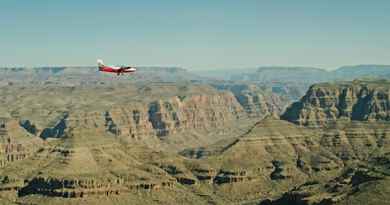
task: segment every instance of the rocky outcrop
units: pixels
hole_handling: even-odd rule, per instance
[[[35,96],[30,95],[24,88],[16,87],[20,94],[27,97],[20,99],[20,104],[27,104],[35,98],[43,99],[41,104],[32,104],[30,109],[42,111],[32,113],[25,109],[16,109],[12,113],[13,117],[19,121],[19,125],[30,134],[46,139],[61,138],[72,135],[78,135],[115,136],[123,140],[159,139],[165,141],[169,141],[173,135],[183,141],[194,146],[208,144],[212,132],[216,141],[227,135],[233,136],[241,132],[242,128],[250,126],[253,122],[266,116],[281,112],[284,102],[278,96],[251,85],[220,85],[223,87],[212,86],[205,84],[179,83],[161,83],[157,85],[151,84],[131,84],[124,86],[106,85],[99,87],[93,87],[89,85],[79,87],[75,86],[63,87],[59,86],[35,87],[31,88]],[[8,96],[12,92],[9,90],[1,90],[3,94]],[[52,98],[61,98],[61,100],[47,100]],[[180,133],[186,136],[179,137]],[[192,136],[189,140],[184,138]],[[3,105],[9,105],[8,101]]]
[[[232,121],[245,117],[242,112],[242,109],[233,96],[228,93],[223,93],[211,96],[203,95],[194,96],[190,96],[183,101],[176,97],[168,101],[156,101],[149,104],[148,112],[149,116],[149,121],[159,137],[165,136],[182,130],[191,129],[207,130],[222,127]]]
[[[173,165],[167,164],[165,165],[158,165],[160,168],[167,172],[170,176],[174,177],[177,181],[179,183],[183,185],[193,185],[197,183],[197,181],[193,176],[189,176],[189,174],[188,173],[184,173],[184,171]]]
[[[231,184],[239,182],[243,182],[252,180],[252,177],[248,176],[247,172],[245,170],[235,171],[231,171],[221,170],[213,180],[215,184],[219,185],[224,184],[226,183]]]
[[[210,168],[198,168],[191,170],[192,172],[196,177],[199,181],[204,182],[211,184],[214,183],[214,179],[218,173],[220,171]]]
[[[354,81],[349,83],[329,84],[319,84],[311,86],[305,96],[298,102],[292,104],[286,111],[281,118],[300,125],[309,126],[325,126],[339,119],[365,121],[375,121],[379,120],[384,121],[390,121],[390,82],[386,81]]]
[[[105,112],[105,126],[107,131],[115,135],[119,135],[120,133],[120,131],[110,115],[110,113],[109,112]]]
[[[278,110],[274,108],[271,103],[267,102],[267,100],[271,100],[269,101],[276,100],[272,98],[272,97],[266,100],[263,95],[258,94],[250,92],[242,92],[235,95],[238,101],[243,107],[248,114],[253,117],[260,117],[273,112]]]
[[[68,130],[71,134],[72,131],[84,131],[95,132],[100,135],[106,133],[130,139],[139,139],[147,137],[156,136],[162,139],[170,135],[184,132],[188,133],[191,132],[198,133],[221,129],[231,125],[239,120],[247,120],[248,116],[232,94],[222,92],[210,95],[194,95],[186,96],[185,99],[176,96],[162,100],[154,100],[148,103],[134,103],[130,105],[122,105],[114,106],[110,109],[100,114],[96,112],[86,113],[85,112],[71,113],[65,124],[72,129]],[[58,134],[53,136],[59,136]]]
[[[12,142],[10,138],[7,143],[0,144],[0,167],[2,167],[9,163],[13,163],[11,162],[22,160],[26,158],[32,154],[28,147],[25,147],[27,146],[20,143],[18,143]]]
[[[244,183],[248,188],[248,193],[251,186],[253,188],[259,184],[272,184],[279,186],[278,184],[284,184],[297,185],[312,175],[317,175],[318,171],[325,175],[332,172],[336,172],[344,166],[342,161],[329,151],[321,146],[321,134],[307,128],[297,126],[290,123],[269,117],[259,122],[251,129],[246,133],[234,140],[226,140],[206,148],[195,150],[186,150],[183,155],[190,158],[194,157],[204,162],[210,162],[209,167],[205,166],[190,170],[193,174],[201,182],[223,187],[240,187]],[[267,189],[267,187],[262,187],[262,189]],[[283,185],[279,188],[283,189]],[[197,156],[205,155],[201,157]]]
[[[338,173],[347,168],[349,163],[366,162],[377,149],[388,150],[388,140],[389,132],[387,123],[370,122],[366,123],[358,122],[352,122],[344,124],[339,124],[335,127],[323,129],[310,129],[277,119],[267,118],[258,123],[246,133],[235,140],[223,141],[224,147],[218,143],[209,147],[195,150],[187,150],[181,154],[185,156],[206,162],[210,161],[210,166],[191,170],[194,176],[202,183],[212,184],[216,187],[223,188],[239,189],[243,191],[244,187],[256,187],[263,190],[267,190],[267,186],[259,188],[259,184],[270,184],[274,187],[271,192],[282,191],[287,183],[290,190],[305,183],[310,184],[320,184],[322,180],[332,179]],[[291,191],[286,193],[280,199],[264,201],[263,204],[314,204],[305,199],[313,194],[311,193]],[[371,180],[377,180],[378,178],[366,176],[364,172],[355,172],[353,179],[360,183],[365,183]],[[325,204],[330,202],[328,198],[324,198],[321,203]],[[379,158],[378,160],[388,165],[388,160]],[[255,197],[257,193],[251,192],[247,197]],[[340,185],[335,185],[332,189],[337,190]]]
[[[123,104],[115,105],[103,111],[95,110],[88,112],[81,110],[68,111],[67,113],[52,120],[54,125],[45,125],[32,120],[21,120],[19,124],[28,132],[43,139],[54,138],[60,138],[75,132],[92,132],[98,135],[112,135],[119,136],[131,139],[139,139],[152,136],[156,136],[162,139],[168,136],[184,132],[189,133],[189,131],[195,133],[222,130],[228,127],[235,127],[238,121],[249,122],[251,117],[262,117],[273,112],[278,102],[276,97],[274,102],[269,102],[262,98],[255,97],[257,105],[252,104],[243,105],[243,101],[237,101],[238,97],[228,91],[214,91],[214,93],[200,94],[179,95],[167,98],[142,102],[134,102],[130,104]],[[269,103],[275,105],[270,107]]]
[[[15,162],[23,160],[30,156],[40,148],[40,146],[34,137],[29,136],[21,137],[15,138],[17,137],[10,135],[14,132],[9,133],[9,128],[6,121],[0,123],[0,167],[4,167],[9,164]],[[11,129],[17,126],[17,122],[13,122],[14,126],[11,126]]]
[[[268,199],[260,201],[260,205],[283,205],[287,204],[300,205],[320,204],[321,205],[344,204],[343,202],[348,201],[354,198],[354,195],[359,195],[365,185],[366,186],[375,185],[369,182],[376,182],[385,180],[386,174],[380,171],[381,169],[371,167],[371,169],[360,164],[360,167],[353,167],[345,169],[340,175],[326,182],[321,183],[318,181],[309,181],[285,193],[280,198],[272,200]],[[366,198],[365,201],[371,201],[371,199]]]
[[[284,108],[287,104],[288,100],[282,98],[282,97],[264,89],[262,89],[257,86],[253,84],[214,84],[213,86],[221,90],[228,90],[232,92],[245,111],[250,117],[255,118],[261,118],[268,115],[278,114],[283,111]]]
[[[148,182],[142,183],[143,182],[138,183],[130,182],[125,179],[120,178],[113,180],[107,180],[103,181],[94,179],[94,178],[82,180],[80,179],[62,179],[52,178],[36,177],[30,180],[25,181],[26,185],[18,189],[18,196],[21,197],[29,195],[36,194],[51,197],[78,198],[83,197],[94,195],[101,195],[105,196],[114,195],[118,195],[122,193],[137,191],[157,191],[163,188],[172,188],[175,182],[171,181],[165,181],[153,183],[154,182],[146,183]]]

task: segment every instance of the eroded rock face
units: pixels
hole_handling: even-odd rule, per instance
[[[4,143],[0,144],[0,157],[1,155],[0,163],[0,167],[2,167],[6,165],[8,163],[13,163],[11,162],[22,160],[26,158],[30,155],[32,154],[29,147],[27,147],[24,145],[20,143],[17,143],[11,142],[10,138],[7,143]]]
[[[226,183],[231,184],[239,182],[243,182],[248,181],[252,179],[250,176],[248,176],[245,170],[237,171],[225,171],[221,170],[218,174],[213,180],[215,184],[219,185],[224,184]]]
[[[132,183],[127,180],[119,178],[115,180],[109,181],[104,181],[92,178],[87,180],[71,179],[65,179],[49,178],[37,177],[25,182],[26,184],[18,190],[18,196],[21,197],[34,194],[37,194],[49,197],[79,198],[94,195],[103,195],[107,196],[112,195],[118,195],[122,193],[138,191],[157,191],[163,188],[169,188],[173,187],[175,182],[171,181],[166,181],[154,183]]]
[[[110,113],[109,112],[105,112],[105,126],[107,131],[115,135],[119,135],[120,134],[120,130],[117,127],[117,126],[110,115]]]
[[[9,133],[9,129],[15,129],[15,126],[19,126],[16,121],[10,122],[11,126],[7,126],[7,122],[3,121],[5,122],[0,122],[0,167],[4,167],[15,162],[23,160],[29,157],[40,148],[40,143],[37,137],[26,136],[17,138],[13,136],[13,132]]]
[[[73,200],[91,200],[98,196],[105,199],[121,200],[120,198],[133,197],[149,192],[160,200],[166,198],[168,192],[178,191],[194,201],[202,200],[206,203],[225,204],[216,202],[221,199],[231,203],[253,202],[269,198],[264,204],[313,204],[308,200],[317,190],[313,192],[298,187],[319,187],[326,193],[346,193],[343,191],[383,179],[363,170],[358,170],[347,176],[338,177],[350,164],[359,163],[366,164],[372,157],[373,153],[389,153],[390,129],[386,120],[353,120],[353,107],[348,115],[348,107],[342,116],[350,116],[346,122],[337,117],[333,124],[326,122],[324,128],[312,129],[271,117],[260,120],[242,134],[216,142],[211,145],[185,149],[180,156],[175,153],[154,149],[138,142],[152,138],[160,143],[171,137],[180,136],[195,131],[208,138],[207,132],[227,128],[242,120],[253,119],[252,113],[257,109],[248,109],[242,104],[251,104],[253,95],[248,93],[246,100],[240,102],[235,94],[229,91],[206,93],[199,93],[187,95],[182,94],[158,99],[154,98],[139,102],[114,104],[101,109],[90,107],[69,112],[67,118],[57,118],[52,129],[63,130],[62,140],[46,142],[47,146],[41,152],[37,152],[31,157],[22,158],[25,162],[6,167],[0,171],[0,194],[5,195],[9,192],[16,193],[20,202],[43,199],[65,201],[69,198]],[[321,111],[322,107],[347,107],[338,98],[336,103],[326,98],[315,99],[311,105]],[[19,142],[5,149],[23,152],[18,147]],[[321,91],[319,96],[326,95],[333,96],[338,92]],[[388,159],[377,157],[377,161],[388,166]],[[329,203],[333,200],[326,197],[318,201],[324,204]],[[33,137],[22,128],[25,140]],[[170,195],[175,200],[180,195]],[[134,138],[138,140],[128,141],[122,140]],[[303,103],[299,110],[306,108]],[[183,202],[178,200],[168,204]],[[20,129],[21,123],[15,123]]]
[[[389,131],[384,124],[369,122],[371,124],[343,124],[338,127],[314,130],[277,119],[267,118],[257,123],[245,134],[232,141],[224,141],[223,145],[217,146],[215,151],[209,148],[204,150],[211,150],[209,154],[198,159],[189,159],[172,155],[167,156],[162,152],[157,152],[147,149],[136,149],[134,143],[128,146],[120,145],[114,146],[117,138],[104,136],[100,137],[112,143],[96,144],[90,147],[86,146],[92,141],[97,140],[98,136],[91,135],[89,140],[79,140],[81,135],[73,135],[63,139],[65,144],[52,148],[48,148],[47,154],[33,159],[29,163],[35,164],[48,159],[47,166],[38,166],[34,172],[39,174],[32,177],[28,176],[19,178],[19,184],[11,183],[15,178],[0,178],[4,185],[0,186],[0,191],[13,191],[18,193],[21,200],[36,196],[60,200],[68,200],[58,198],[92,199],[97,196],[114,197],[125,197],[150,192],[154,195],[164,195],[165,191],[184,190],[185,193],[197,193],[203,196],[214,197],[218,194],[232,202],[253,201],[260,199],[271,199],[261,203],[280,204],[313,204],[306,199],[314,194],[305,190],[299,191],[290,190],[303,184],[312,186],[331,180],[346,168],[348,164],[356,161],[363,162],[369,159],[369,154],[378,149],[389,150]],[[329,183],[329,189],[342,193],[344,188],[355,187],[377,179],[374,175],[369,175],[365,172],[355,172],[346,180],[351,180],[351,184],[343,184],[344,179]],[[387,158],[377,158],[376,161],[387,166],[389,161]],[[96,114],[101,117],[101,124],[105,123],[105,115],[101,113]],[[110,115],[116,125],[119,120],[114,115]],[[75,174],[76,165],[83,169],[77,169],[79,173]],[[324,198],[320,201],[324,203],[331,199]],[[203,189],[212,190],[202,194]],[[101,130],[107,129],[103,125]]]
[[[284,99],[280,96],[268,91],[261,89],[255,85],[240,84],[226,85],[217,84],[213,85],[218,89],[223,90],[228,90],[232,92],[245,111],[250,117],[255,118],[261,118],[267,115],[273,115],[273,114],[277,115],[285,109],[283,108],[287,105],[288,101],[287,99]]]
[[[222,93],[214,95],[197,95],[189,96],[182,100],[178,97],[173,97],[166,100],[158,100],[145,104],[135,103],[128,106],[116,106],[104,113],[102,117],[93,113],[86,113],[87,117],[79,114],[75,117],[70,116],[69,126],[81,127],[79,122],[87,122],[83,124],[89,129],[97,131],[101,126],[101,122],[104,122],[104,126],[107,132],[119,136],[134,138],[142,138],[148,136],[156,136],[163,138],[169,135],[187,131],[191,131],[200,132],[213,129],[220,129],[240,119],[248,118],[239,103],[235,100],[234,96],[228,93]]]
[[[210,96],[202,95],[189,97],[183,101],[182,101],[177,97],[167,101],[156,101],[149,104],[148,112],[149,116],[149,120],[158,137],[166,136],[171,133],[175,133],[182,130],[189,129],[193,129],[206,130],[214,128],[223,127],[226,123],[245,117],[245,116],[241,107],[230,93],[224,93],[218,95]]]
[[[159,100],[153,101],[147,104],[135,103],[128,106],[124,105],[118,105],[102,113],[94,112],[87,113],[83,111],[73,112],[67,114],[59,119],[52,127],[40,128],[36,126],[29,120],[20,121],[20,126],[33,135],[39,135],[42,139],[63,137],[67,133],[72,133],[73,130],[84,129],[102,134],[105,132],[118,136],[126,136],[132,138],[141,138],[147,136],[157,136],[161,138],[176,133],[187,130],[202,131],[217,128],[221,128],[240,119],[244,119],[248,117],[241,106],[232,94],[228,93],[222,93],[214,95],[199,95],[189,96],[184,99],[178,96],[165,100]]]
[[[49,110],[42,111],[42,115],[35,114],[21,115],[19,124],[28,132],[43,139],[54,138],[59,138],[74,134],[85,133],[96,135],[112,135],[129,139],[140,139],[156,136],[161,139],[165,139],[170,135],[184,133],[203,133],[211,131],[216,132],[222,131],[226,128],[233,128],[260,119],[268,115],[275,115],[281,111],[284,103],[278,96],[271,93],[262,93],[260,89],[255,87],[234,85],[216,89],[212,87],[203,85],[185,85],[181,86],[173,85],[163,85],[160,89],[169,93],[174,92],[171,96],[161,96],[155,87],[142,86],[138,88],[131,88],[132,94],[124,95],[121,89],[107,88],[103,91],[109,93],[110,97],[104,96],[109,104],[91,102],[83,104],[68,105],[69,109],[62,105],[63,111],[54,110],[49,106]],[[77,96],[76,90],[61,88],[50,88],[47,92],[58,94],[64,92],[68,92]],[[124,96],[113,99],[116,93]],[[139,95],[144,97],[135,96],[131,95]]]
[[[322,204],[320,205],[345,204],[352,203],[355,197],[360,195],[363,190],[371,186],[377,186],[381,187],[388,180],[386,177],[388,170],[380,169],[380,165],[370,166],[361,165],[358,167],[348,168],[339,175],[328,181],[321,183],[318,181],[309,181],[283,194],[280,198],[273,200],[267,199],[260,202],[261,205],[277,205],[292,204],[305,205]],[[376,204],[374,199],[365,197],[364,202],[368,204]],[[367,192],[375,191],[373,189]],[[361,201],[357,204],[362,204]],[[382,200],[381,204],[383,204]]]
[[[358,81],[354,81],[350,83],[343,83],[335,85],[331,84],[321,84],[313,85],[299,102],[293,103],[282,116],[283,119],[305,126],[325,126],[339,119],[366,121],[375,121],[377,120],[390,121],[390,84],[386,81],[372,82]]]

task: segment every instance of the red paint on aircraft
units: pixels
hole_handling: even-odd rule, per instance
[[[122,67],[108,66],[104,65],[102,60],[98,60],[98,67],[100,72],[104,72],[115,73],[118,75],[125,73],[132,73],[136,71],[136,68],[129,66],[120,66]]]

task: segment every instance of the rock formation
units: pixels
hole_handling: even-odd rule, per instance
[[[375,121],[379,120],[386,121],[390,121],[390,106],[389,102],[390,92],[390,83],[387,81],[354,81],[349,83],[340,83],[336,85],[324,83],[311,86],[309,90],[303,98],[298,102],[292,104],[281,117],[284,119],[301,125],[310,126],[324,126],[339,119],[365,121]]]
[[[268,115],[276,115],[283,109],[285,102],[278,96],[271,93],[264,92],[259,88],[251,86],[229,85],[224,88],[220,86],[216,89],[207,85],[173,84],[168,83],[159,85],[139,85],[125,89],[118,87],[88,87],[76,89],[68,87],[56,87],[32,88],[37,98],[42,99],[42,104],[33,104],[30,109],[19,109],[14,111],[14,118],[20,119],[19,125],[31,134],[46,139],[60,138],[75,134],[86,133],[97,135],[110,135],[122,138],[126,141],[157,137],[163,140],[170,140],[175,135],[199,136],[197,141],[195,137],[184,143],[198,145],[198,143],[213,142],[218,140],[223,136],[229,134],[230,130],[238,134],[239,130]],[[24,104],[33,98],[23,87],[14,87],[25,98],[20,98],[20,104]],[[212,137],[205,137],[207,132],[218,133]],[[31,112],[31,110],[40,110],[41,114]],[[45,99],[58,99],[62,101],[56,100],[48,101]],[[162,96],[161,92],[168,94]],[[6,101],[4,106],[8,106]]]
[[[74,88],[57,86],[41,88],[28,88],[14,87],[0,90],[0,94],[7,96],[0,102],[5,113],[9,113],[9,121],[5,124],[0,123],[0,155],[1,159],[0,180],[0,203],[4,200],[18,204],[235,204],[346,204],[349,200],[359,204],[367,196],[374,196],[375,192],[382,193],[376,197],[369,197],[370,202],[385,203],[389,178],[390,128],[388,118],[388,88],[386,82],[355,81],[335,84],[313,85],[301,101],[290,106],[280,119],[274,115],[282,110],[280,105],[282,98],[272,95],[256,86],[241,84],[222,84],[216,85],[188,84],[129,85],[125,87],[107,86],[99,87],[89,86]],[[26,106],[12,107],[10,100]],[[18,96],[9,95],[13,89],[18,89]],[[29,89],[35,91],[34,96],[28,95]],[[29,103],[37,98],[40,103]]]

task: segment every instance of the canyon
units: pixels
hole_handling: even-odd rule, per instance
[[[387,204],[390,161],[390,110],[390,83],[386,80],[358,80],[342,82],[312,84],[298,102],[291,102],[291,96],[283,95],[257,83],[220,81],[206,79],[194,76],[189,79],[179,79],[185,70],[170,68],[162,71],[173,75],[159,81],[145,73],[150,82],[143,82],[141,76],[133,76],[134,81],[127,81],[122,78],[114,82],[111,77],[96,75],[97,77],[85,81],[71,77],[74,71],[65,69],[49,69],[51,74],[38,83],[36,71],[31,74],[23,70],[7,71],[10,76],[0,89],[0,204],[269,204],[277,205],[284,204]],[[31,82],[21,81],[30,75]]]

